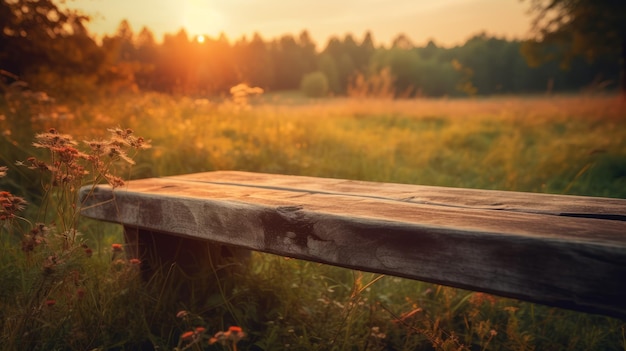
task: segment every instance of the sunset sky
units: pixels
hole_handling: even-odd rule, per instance
[[[335,35],[342,37],[351,32],[358,41],[367,30],[371,31],[376,44],[388,45],[397,34],[404,33],[417,45],[422,45],[432,38],[438,45],[451,46],[463,43],[467,38],[482,31],[509,39],[526,37],[530,28],[529,2],[517,0],[305,0],[75,0],[68,2],[70,7],[80,9],[93,18],[88,28],[97,35],[112,34],[122,19],[127,19],[136,33],[145,25],[154,32],[158,41],[166,33],[175,33],[183,26],[191,36],[205,34],[216,38],[223,31],[231,41],[246,35],[249,39],[254,32],[259,32],[264,39],[273,39],[285,34],[298,34],[306,28],[320,49],[324,47],[329,37]]]

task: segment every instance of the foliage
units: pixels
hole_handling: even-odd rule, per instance
[[[626,3],[622,1],[610,0],[578,0],[574,1],[558,0],[531,0],[532,7],[535,17],[533,22],[536,39],[525,42],[521,49],[530,64],[537,65],[544,61],[558,60],[563,68],[569,68],[574,58],[580,55],[591,62],[609,54],[613,60],[613,64],[620,64],[621,76],[620,86],[622,92],[626,94],[626,28],[624,24],[626,20]]]
[[[393,90],[397,97],[427,96],[484,95],[525,92],[574,91],[593,85],[594,89],[615,89],[619,78],[619,48],[624,37],[622,27],[617,26],[624,11],[620,1],[531,1],[538,12],[537,30],[540,34],[536,41],[507,40],[482,33],[475,35],[460,46],[444,48],[431,41],[423,46],[416,46],[405,34],[399,34],[390,47],[375,46],[372,34],[366,31],[361,41],[350,34],[341,37],[332,37],[320,49],[307,32],[265,40],[256,32],[250,40],[244,37],[232,42],[223,34],[217,37],[204,36],[202,43],[183,30],[156,39],[149,28],[142,28],[137,35],[127,21],[122,21],[116,32],[96,42],[84,27],[89,17],[56,5],[55,0],[39,1],[20,0],[1,3],[0,14],[4,29],[0,34],[0,45],[13,48],[0,54],[0,71],[12,73],[2,79],[7,85],[16,79],[28,82],[33,90],[54,91],[57,99],[64,101],[73,96],[96,99],[100,95],[145,90],[205,97],[227,95],[230,87],[243,82],[271,91],[299,89],[303,76],[316,71],[324,72],[332,95],[344,95],[360,74],[366,80],[387,68],[393,77]],[[571,69],[560,71],[558,63],[546,59],[558,57]],[[464,68],[459,71],[455,62]]]
[[[303,77],[300,86],[300,90],[308,97],[323,97],[327,95],[329,90],[329,84],[328,79],[324,73],[320,71],[316,71],[308,74]]]
[[[105,72],[109,64],[105,53],[88,33],[85,27],[88,17],[76,11],[57,5],[57,1],[49,0],[36,1],[26,0],[0,1],[0,47],[12,49],[0,51],[0,70],[17,75],[21,80],[28,81],[34,90],[55,91],[58,98],[64,95],[83,91],[79,88],[75,90],[68,82],[97,80],[101,73]],[[0,91],[4,91],[4,84],[11,83],[15,78],[8,79],[0,76]]]
[[[311,72],[315,69],[315,45],[311,40],[307,32],[303,31],[297,40],[290,35],[286,35],[270,43],[270,50],[272,57],[273,68],[275,80],[274,85],[274,89],[281,90],[298,88],[302,76]]]
[[[605,0],[601,1],[579,0],[575,1],[553,0],[532,0],[532,9],[536,15],[533,23],[535,32],[540,42],[561,44],[563,50],[561,58],[566,64],[575,56],[581,54],[591,60],[606,52],[612,52],[619,51],[626,37],[626,33],[623,24],[626,19],[626,6],[622,1]]]
[[[17,74],[22,75],[41,66],[49,66],[59,65],[64,69],[68,69],[70,65],[80,62],[73,54],[79,49],[86,53],[90,48],[86,47],[78,48],[76,44],[94,44],[86,35],[84,24],[87,18],[74,11],[59,8],[52,0],[35,1],[20,0],[16,1],[3,1],[0,5],[0,17],[2,21],[2,30],[0,34],[0,47],[7,48],[19,48],[18,54],[4,49],[0,55],[0,67]]]
[[[597,62],[590,64],[580,57],[573,58],[571,71],[560,71],[557,65],[549,64],[537,68],[528,66],[520,52],[521,43],[482,35],[475,36],[459,47],[449,48],[438,47],[433,42],[424,47],[408,47],[374,48],[369,36],[359,43],[350,35],[343,39],[331,38],[325,48],[318,54],[305,31],[298,39],[288,36],[266,42],[256,34],[252,41],[240,40],[232,44],[223,36],[216,40],[209,37],[202,44],[187,37],[186,33],[180,31],[176,36],[166,35],[163,44],[155,46],[152,57],[138,58],[138,45],[127,58],[117,57],[118,66],[132,68],[130,72],[142,77],[141,81],[136,80],[140,89],[150,89],[171,93],[214,95],[226,93],[230,87],[242,81],[259,86],[268,91],[298,89],[304,75],[321,70],[327,77],[330,90],[336,95],[346,94],[349,86],[358,75],[371,76],[387,67],[394,78],[393,90],[401,97],[418,95],[429,96],[459,95],[458,85],[474,86],[478,94],[489,94],[536,91],[545,91],[547,82],[551,79],[556,80],[555,91],[579,89],[593,83],[599,75],[604,80],[615,80],[618,72],[616,64],[608,64],[613,56],[601,56]],[[471,76],[457,71],[454,66],[455,61],[472,72]]]

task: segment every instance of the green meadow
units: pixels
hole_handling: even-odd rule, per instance
[[[626,322],[606,317],[580,313],[390,276],[354,271],[255,252],[249,262],[234,262],[238,267],[229,277],[217,274],[221,267],[209,267],[205,279],[189,278],[200,285],[199,293],[181,299],[166,270],[147,282],[142,282],[131,262],[124,261],[114,244],[123,243],[120,226],[81,220],[79,237],[71,240],[52,234],[27,253],[18,229],[31,228],[37,220],[66,216],[71,209],[48,216],[41,214],[63,206],[68,197],[51,195],[49,187],[41,191],[33,171],[14,165],[32,154],[46,158],[44,151],[30,147],[35,134],[54,128],[78,141],[106,138],[108,127],[129,128],[150,142],[152,147],[132,155],[136,164],[120,170],[122,178],[140,178],[219,170],[233,170],[454,187],[626,198],[626,103],[613,95],[511,96],[480,98],[398,99],[306,98],[294,93],[277,93],[252,97],[238,104],[229,99],[211,100],[149,93],[121,95],[59,105],[19,99],[0,106],[2,137],[1,166],[8,166],[7,176],[0,179],[1,187],[30,202],[21,219],[4,223],[1,230],[0,285],[0,348],[10,350],[201,349],[284,350],[626,350]],[[233,326],[241,327],[246,336],[238,342],[210,343],[210,337]]]
[[[626,107],[615,97],[564,96],[560,97],[507,97],[462,99],[364,100],[343,98],[312,100],[290,95],[273,95],[250,101],[246,106],[148,94],[74,107],[75,115],[63,130],[71,134],[76,130],[91,133],[113,124],[131,128],[152,141],[154,147],[137,160],[136,176],[158,176],[216,170],[236,170],[457,187],[615,197],[626,197],[625,179],[626,155]]]

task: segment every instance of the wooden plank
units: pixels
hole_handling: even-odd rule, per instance
[[[235,172],[212,172],[173,177],[130,181],[128,187],[113,194],[107,186],[101,186],[86,203],[85,215],[134,227],[241,247],[271,253],[362,270],[394,275],[568,308],[626,318],[626,242],[626,200],[444,188]]]
[[[294,176],[285,177],[272,174],[231,171],[219,171],[181,175],[169,178],[195,182],[228,184],[284,190],[318,193],[336,193],[348,195],[383,198],[400,201],[443,206],[537,213],[594,218],[620,219],[626,221],[624,210],[624,200],[604,198],[501,191],[413,185],[359,181],[351,180]]]

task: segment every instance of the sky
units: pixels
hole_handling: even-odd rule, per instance
[[[79,9],[93,18],[87,27],[96,35],[113,34],[121,21],[126,18],[136,34],[145,26],[152,30],[157,40],[161,40],[164,33],[175,33],[184,27],[190,36],[205,35],[216,37],[223,32],[232,42],[244,36],[251,38],[256,31],[267,41],[288,34],[297,35],[306,29],[319,48],[323,48],[331,36],[343,37],[350,32],[358,40],[363,38],[366,31],[370,30],[376,45],[389,45],[397,35],[403,33],[416,45],[422,45],[432,40],[439,45],[448,47],[462,44],[470,37],[481,32],[509,39],[521,39],[528,36],[531,18],[528,14],[529,1],[511,0],[74,0],[67,3],[71,8]]]

